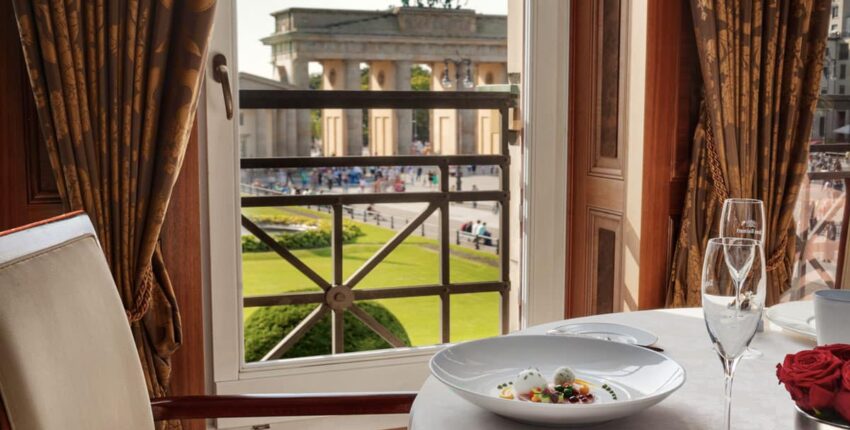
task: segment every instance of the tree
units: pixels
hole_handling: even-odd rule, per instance
[[[413,109],[414,128],[413,133],[415,140],[419,140],[425,142],[429,141],[430,127],[430,111],[427,109]],[[431,71],[419,65],[414,65],[411,70],[411,89],[415,91],[430,91],[431,87]]]
[[[362,109],[362,123],[363,143],[364,147],[369,145],[369,141],[370,128],[369,113],[369,109]],[[360,84],[360,90],[367,91],[370,89],[370,67],[366,67],[361,69]],[[349,154],[352,155],[361,155],[359,154]]]
[[[322,139],[322,109],[310,109],[311,127],[311,136],[314,141]],[[323,77],[321,73],[314,73],[309,75],[309,83],[308,85],[311,90],[321,90],[322,88]]]

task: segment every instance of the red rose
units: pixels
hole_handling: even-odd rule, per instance
[[[831,352],[834,355],[841,361],[850,361],[850,344],[830,344],[816,347],[815,350],[823,350]]]
[[[850,391],[840,391],[835,397],[834,402],[834,408],[836,412],[846,420],[850,422]]]
[[[784,384],[794,401],[802,408],[806,410],[821,409],[832,407],[838,382],[841,378],[841,368],[843,363],[832,353],[826,350],[806,350],[797,353],[786,355],[783,365],[777,365],[777,376],[780,382]]]
[[[850,392],[850,361],[848,361],[843,364],[841,371],[842,378],[840,383],[843,385],[843,389]]]

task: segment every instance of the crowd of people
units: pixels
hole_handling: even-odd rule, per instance
[[[250,170],[243,170],[242,184],[248,184],[256,192],[260,191],[294,195],[319,194],[332,191],[335,187],[341,188],[343,193],[348,193],[352,190],[362,193],[368,191],[376,193],[381,192],[404,192],[412,185],[417,184],[430,189],[438,189],[440,185],[439,169],[419,166],[371,167],[356,167],[343,167],[284,169],[269,169],[264,171]],[[456,177],[451,187],[451,191],[460,191],[465,171],[475,174],[477,166],[465,166],[452,169],[452,176]]]

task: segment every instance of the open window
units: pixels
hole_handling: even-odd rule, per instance
[[[532,292],[522,289],[520,263],[522,246],[520,201],[525,159],[515,130],[520,127],[518,77],[509,83],[509,70],[522,71],[523,2],[469,2],[465,8],[485,7],[483,11],[407,7],[362,11],[288,8],[258,11],[256,2],[224,1],[219,4],[202,118],[206,134],[208,243],[212,344],[212,374],[218,393],[416,390],[428,375],[427,360],[443,344],[501,334],[519,328],[521,312],[535,307],[531,322],[563,316],[563,301],[547,302],[546,297],[563,295],[563,284],[549,283]],[[263,59],[244,59],[243,28],[265,52]],[[232,96],[233,120],[227,120],[223,75],[225,63]],[[550,224],[565,214],[549,211]],[[450,43],[436,34],[451,33]],[[246,422],[224,422],[219,425],[242,425]]]

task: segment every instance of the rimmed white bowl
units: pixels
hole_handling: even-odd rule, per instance
[[[430,361],[431,372],[439,380],[467,401],[502,416],[519,421],[547,425],[577,425],[597,423],[623,418],[653,406],[677,390],[685,381],[685,371],[678,363],[662,354],[637,346],[591,338],[538,335],[520,335],[490,338],[458,344],[437,353]],[[498,385],[511,381],[523,369],[536,366],[547,379],[561,366],[570,366],[579,377],[596,385],[591,389],[597,400],[590,404],[544,404],[498,398]],[[600,387],[604,383],[613,388],[619,399],[615,400]]]

